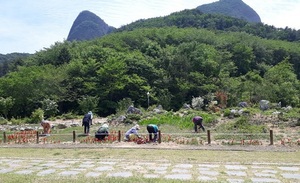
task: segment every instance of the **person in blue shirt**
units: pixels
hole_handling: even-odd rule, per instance
[[[138,131],[140,128],[138,124],[136,125],[130,129],[125,133],[125,137],[124,140],[127,141],[131,140],[131,136],[135,136],[139,138],[140,138],[139,133],[138,135]]]
[[[158,133],[158,129],[159,130],[157,125],[153,124],[149,124],[148,126],[147,124],[147,130],[149,134],[149,140],[154,142],[158,142],[157,141],[158,134],[157,136]],[[154,134],[154,138],[152,140],[152,134]]]

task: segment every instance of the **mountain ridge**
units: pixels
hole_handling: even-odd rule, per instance
[[[89,11],[85,10],[80,13],[75,20],[71,28],[67,39],[68,41],[79,40],[90,40],[95,38],[99,38],[103,36],[112,32],[117,29],[107,24],[99,17],[93,13]],[[204,13],[210,13],[215,14],[215,13],[223,15],[241,19],[250,22],[260,23],[261,21],[259,16],[251,7],[246,4],[241,0],[220,0],[220,1],[198,6],[197,9]],[[222,8],[218,8],[221,6]],[[220,11],[218,12],[215,11]]]

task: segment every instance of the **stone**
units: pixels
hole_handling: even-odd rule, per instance
[[[254,173],[255,176],[260,177],[275,177],[275,174],[263,173]]]
[[[160,176],[156,174],[144,174],[144,176],[142,177],[149,178],[159,178]]]
[[[200,181],[217,181],[217,178],[213,177],[203,176],[199,176],[198,179]]]
[[[259,103],[260,108],[263,112],[264,111],[269,109],[269,101],[267,100],[260,100]]]
[[[86,177],[98,177],[103,174],[100,172],[88,172],[86,175]]]
[[[190,174],[168,174],[170,175],[166,175],[165,178],[168,179],[172,179],[187,180],[191,180],[192,179],[192,175]]]
[[[59,175],[66,176],[70,176],[79,174],[79,172],[77,171],[64,171],[60,173],[59,174]]]
[[[280,169],[286,171],[299,171],[299,167],[277,167]]]
[[[200,171],[200,173],[206,175],[215,176],[219,175],[219,172],[215,171]]]
[[[3,174],[8,173],[13,171],[15,169],[10,168],[8,169],[0,169],[0,174]]]
[[[70,166],[66,165],[62,164],[63,165],[58,165],[54,167],[60,169],[64,169]]]
[[[245,181],[242,179],[228,179],[226,180],[230,183],[242,183]]]
[[[170,172],[175,173],[187,173],[190,171],[186,169],[177,169],[179,168],[175,169],[177,168],[171,170],[173,171]]]
[[[106,176],[111,177],[125,177],[125,178],[133,176],[132,172],[119,172],[115,173],[110,173]]]
[[[246,172],[240,171],[226,171],[227,174],[231,176],[247,176]]]
[[[173,167],[180,168],[191,168],[194,166],[190,164],[178,164]]]
[[[225,165],[226,170],[227,169],[234,170],[246,170],[247,168],[247,167],[239,165]]]
[[[37,173],[38,176],[43,176],[51,174],[55,172],[57,170],[53,169],[46,169],[48,170],[44,170]]]
[[[27,174],[25,175],[30,174],[34,171],[32,170],[23,170],[15,172],[17,174]]]
[[[285,178],[290,179],[296,179],[300,180],[300,174],[292,174],[284,173],[281,175]]]
[[[251,181],[254,183],[280,183],[281,181],[277,179],[269,178],[251,178]]]
[[[109,171],[115,169],[111,166],[102,166],[97,168],[93,169],[96,171]]]

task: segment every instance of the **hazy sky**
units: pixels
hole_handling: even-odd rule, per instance
[[[65,40],[74,21],[80,12],[84,10],[89,10],[101,18],[108,24],[117,28],[140,19],[150,18],[168,15],[173,12],[180,11],[186,9],[193,9],[200,5],[217,1],[219,0],[0,0],[0,53],[4,54],[16,52],[34,53],[44,48],[48,48],[56,42],[61,42]],[[300,0],[242,0],[255,10],[259,15],[263,23],[279,27],[288,27],[296,29],[300,29],[300,21],[298,20],[300,16]]]

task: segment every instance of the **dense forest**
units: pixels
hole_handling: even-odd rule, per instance
[[[106,116],[116,112],[119,102],[125,99],[130,99],[135,106],[147,108],[147,92],[150,93],[150,105],[162,105],[164,109],[176,111],[182,107],[184,103],[191,103],[192,98],[200,96],[212,100],[218,100],[221,107],[236,106],[239,102],[244,101],[254,104],[263,99],[274,103],[281,102],[283,106],[291,105],[296,107],[300,107],[300,48],[298,39],[288,40],[279,36],[285,32],[263,24],[250,24],[238,19],[213,15],[204,15],[195,10],[186,10],[169,16],[146,20],[141,20],[123,27],[117,31],[101,38],[89,41],[73,42],[57,42],[49,48],[42,50],[19,62],[11,62],[10,72],[0,78],[0,106],[3,116],[10,118],[28,117],[36,110],[40,108],[47,112],[49,116],[62,114],[70,112],[80,114],[86,112],[83,106],[89,104],[89,109],[102,116]],[[222,31],[219,25],[224,26]],[[206,21],[208,26],[203,26]],[[231,21],[231,26],[226,25]]]

